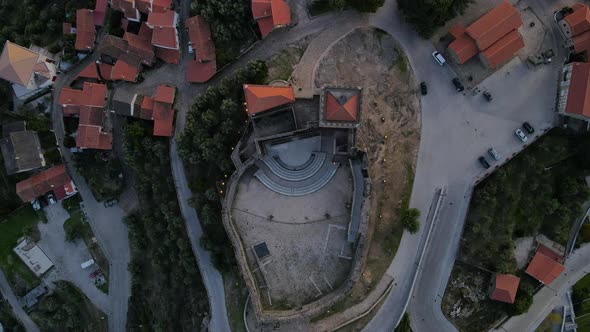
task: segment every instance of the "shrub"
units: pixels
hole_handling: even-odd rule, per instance
[[[417,232],[420,228],[420,223],[418,219],[420,216],[420,212],[418,209],[414,208],[409,208],[402,211],[402,215],[401,218],[404,228],[413,234]]]

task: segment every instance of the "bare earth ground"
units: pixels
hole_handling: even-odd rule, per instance
[[[268,83],[269,83],[275,80],[288,80],[292,73],[294,65],[298,63],[305,51],[309,43],[316,35],[310,35],[282,49],[279,53],[275,54],[267,61],[268,71]]]
[[[395,255],[403,230],[398,217],[399,208],[404,200],[409,200],[420,137],[420,124],[419,101],[417,94],[417,84],[414,80],[407,60],[391,36],[370,28],[356,29],[334,45],[322,60],[317,68],[315,82],[316,88],[325,85],[342,85],[363,86],[363,98],[361,118],[362,122],[357,135],[357,147],[367,152],[370,163],[370,176],[372,180],[372,201],[368,239],[370,245],[367,262],[359,282],[353,288],[352,295],[334,306],[333,313],[339,312],[364,299],[380,280]]]
[[[298,197],[291,197],[278,194],[268,189],[249,172],[245,173],[240,180],[232,211],[232,215],[248,258],[248,262],[260,285],[263,273],[270,289],[260,288],[264,306],[280,310],[298,307],[313,301],[337,288],[347,278],[351,264],[351,260],[339,257],[343,249],[347,251],[346,230],[351,216],[347,204],[352,200],[352,181],[350,171],[347,167],[341,167],[330,182],[323,188],[315,193]],[[251,247],[265,241],[271,254],[260,260],[260,271]]]

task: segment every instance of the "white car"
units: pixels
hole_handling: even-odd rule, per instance
[[[446,61],[442,55],[439,52],[435,51],[432,54],[433,58],[439,63],[439,65],[443,66],[446,62]]]
[[[526,143],[528,141],[528,137],[526,136],[522,130],[518,129],[515,130],[515,135],[524,143]]]
[[[51,193],[47,195],[47,198],[50,205],[56,204],[56,201],[54,195]]]

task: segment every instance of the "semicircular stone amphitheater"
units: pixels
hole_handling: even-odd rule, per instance
[[[335,174],[340,165],[333,162],[333,155],[328,153],[313,151],[308,160],[303,164],[296,166],[291,166],[282,161],[278,155],[274,154],[270,154],[255,163],[258,168],[254,175],[259,180],[269,189],[277,193],[289,196],[301,196],[313,193],[319,190],[329,183]]]

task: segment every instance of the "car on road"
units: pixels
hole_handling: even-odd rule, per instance
[[[493,148],[489,148],[487,151],[490,156],[495,160],[500,160],[501,157],[499,153]]]
[[[435,51],[432,54],[432,55],[437,62],[442,66],[446,63],[446,61],[442,55],[439,52]]]
[[[47,196],[47,199],[50,205],[56,204],[57,200],[56,202],[54,195],[51,193],[50,192]]]
[[[490,92],[486,91],[485,92],[484,90],[483,95],[488,102],[492,101],[493,98]]]
[[[526,143],[528,141],[528,137],[520,129],[516,129],[515,131],[515,135],[524,143]]]
[[[421,94],[423,95],[427,95],[427,86],[425,82],[421,82],[420,85]]]
[[[107,207],[111,207],[118,203],[118,199],[116,198],[111,198],[113,199],[109,199],[104,202],[104,206]]]
[[[452,82],[455,87],[457,92],[461,92],[464,91],[464,87],[459,78],[454,78],[453,77]]]
[[[483,167],[487,169],[490,168],[490,164],[488,162],[485,158],[486,157],[480,156],[478,159],[478,160]]]
[[[523,124],[523,128],[530,134],[534,133],[535,132],[534,128],[529,124],[531,123],[525,122]]]

